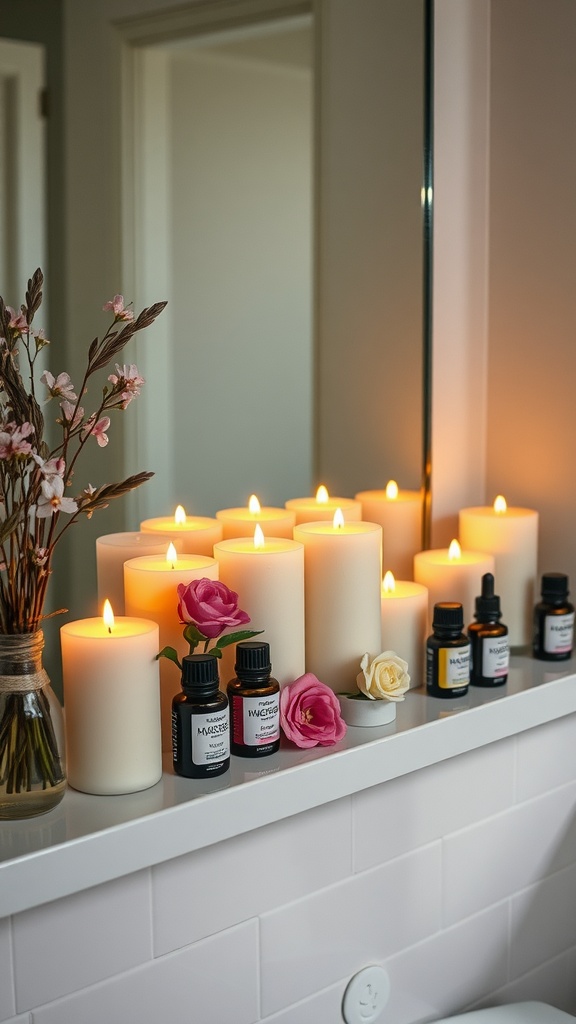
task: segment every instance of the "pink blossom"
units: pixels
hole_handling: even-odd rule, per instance
[[[22,313],[17,313],[11,306],[6,306],[6,309],[10,316],[9,326],[15,333],[20,334],[28,332],[28,324],[26,318]]]
[[[27,456],[31,454],[32,450],[31,444],[24,439],[34,433],[34,428],[30,423],[25,422],[19,426],[13,421],[4,425],[4,429],[0,431],[0,459],[8,459],[17,456]]]
[[[40,379],[48,388],[52,397],[60,397],[70,402],[75,402],[77,399],[69,374],[65,372],[60,373],[56,379],[51,372],[47,370],[42,374]]]
[[[250,619],[247,613],[238,608],[238,595],[221,582],[202,578],[187,584],[180,584],[177,589],[178,597],[178,613],[181,623],[193,623],[207,639],[217,638],[229,627],[233,627],[248,623]]]
[[[116,320],[132,321],[134,318],[134,313],[130,310],[125,308],[123,295],[117,294],[112,300],[108,302],[102,307],[104,311],[112,311]]]
[[[84,414],[84,409],[75,405],[67,401],[61,401],[60,406],[63,415],[61,420],[57,420],[57,422],[62,422],[71,429],[74,429],[82,422]]]
[[[103,447],[107,445],[109,440],[108,436],[106,432],[110,425],[110,418],[106,416],[96,422],[94,413],[87,421],[83,430],[83,436],[86,437],[90,435],[94,436],[99,446]]]
[[[306,673],[282,689],[280,697],[280,722],[286,737],[299,747],[304,748],[333,745],[343,738],[346,732],[346,725],[342,719],[339,701],[334,692],[311,673]]]
[[[36,565],[40,566],[44,566],[48,558],[48,548],[42,547],[37,546],[34,550],[33,555],[33,560]]]
[[[43,476],[48,479],[51,479],[56,476],[64,478],[66,466],[63,458],[44,460],[38,455],[34,453],[33,458],[37,464]]]
[[[74,499],[63,496],[64,488],[64,482],[61,476],[55,476],[42,480],[41,489],[42,492],[38,504],[36,513],[38,518],[46,518],[58,512],[65,512],[69,514],[75,513],[78,509],[77,503]]]
[[[122,402],[122,408],[126,409],[132,399],[140,394],[140,388],[145,382],[144,378],[139,375],[138,370],[135,364],[120,366],[116,364],[117,374],[112,374],[107,378],[121,394]]]

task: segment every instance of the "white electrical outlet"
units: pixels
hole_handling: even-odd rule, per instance
[[[388,1001],[390,993],[390,983],[388,975],[385,969],[378,965],[370,965],[360,971],[352,977],[345,991],[342,1006],[342,1016],[346,1024],[374,1024],[380,1019]]]

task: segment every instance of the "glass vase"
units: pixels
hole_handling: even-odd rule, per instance
[[[66,784],[64,749],[64,733],[62,708],[51,687],[49,678],[42,664],[43,632],[39,630],[29,634],[0,634],[0,819],[12,819],[29,817],[44,813],[59,803],[63,796]]]

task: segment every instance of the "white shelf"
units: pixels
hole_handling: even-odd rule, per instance
[[[377,728],[349,728],[345,739],[335,747],[300,750],[286,744],[277,754],[259,761],[233,758],[230,771],[217,779],[201,782],[175,777],[168,762],[162,780],[154,787],[140,793],[114,797],[89,796],[69,789],[60,805],[45,815],[17,822],[0,822],[0,917],[4,917],[190,852],[521,732],[548,721],[576,712],[576,661],[549,664],[523,657],[513,658],[507,685],[490,691],[471,687],[467,696],[454,700],[429,699],[422,690],[410,691],[398,708],[395,723]]]

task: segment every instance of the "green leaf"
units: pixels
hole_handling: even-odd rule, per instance
[[[218,646],[217,646],[206,652],[216,657],[217,658],[222,658],[222,652]]]
[[[241,641],[249,639],[263,632],[263,630],[255,631],[244,630],[222,636],[218,641],[218,647],[222,648]]]
[[[206,641],[207,638],[199,631],[195,624],[191,623],[188,623],[183,632],[184,639],[192,646],[192,645],[196,646],[198,643]]]
[[[182,665],[178,658],[177,651],[172,647],[166,645],[156,656],[156,660],[162,657],[172,661],[177,665],[180,670],[182,670]]]

